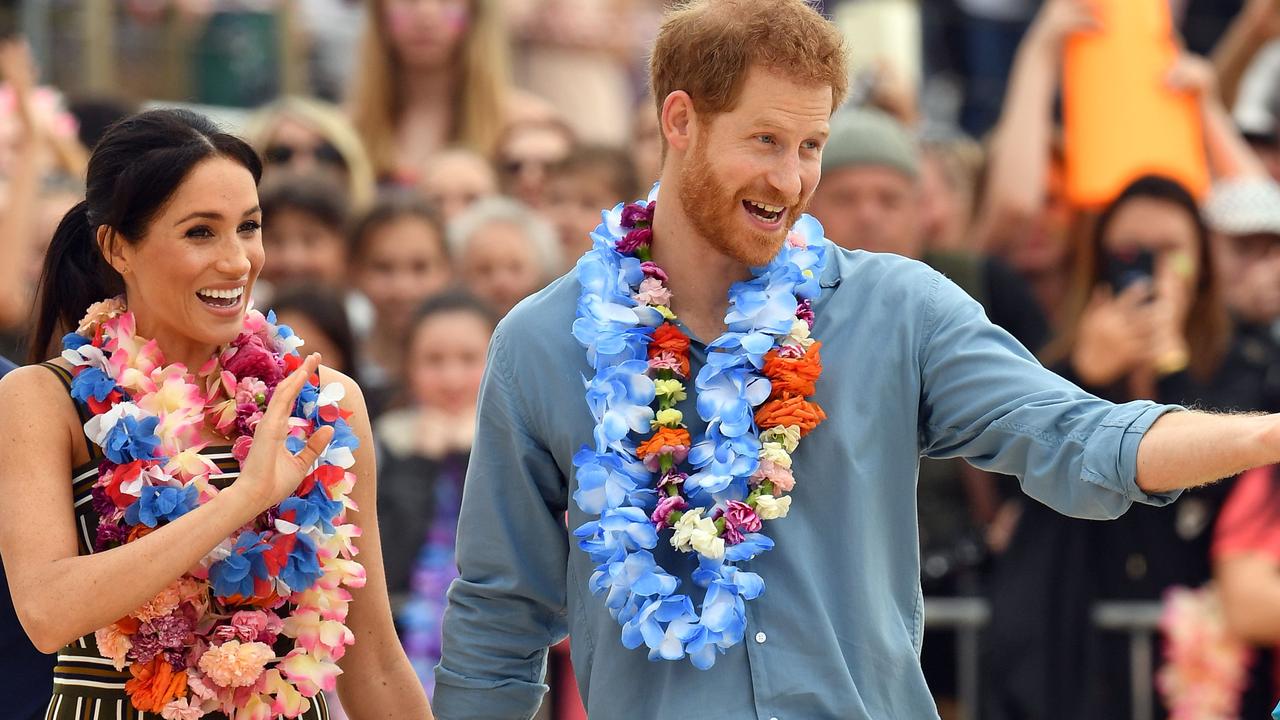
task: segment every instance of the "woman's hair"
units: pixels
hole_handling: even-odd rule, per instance
[[[345,234],[349,220],[349,210],[346,196],[340,186],[327,175],[315,176],[289,173],[271,174],[263,182],[259,191],[259,201],[265,224],[269,224],[275,214],[290,210],[303,213],[316,219],[340,235]]]
[[[480,231],[492,224],[502,223],[512,225],[520,229],[529,241],[542,266],[545,281],[553,280],[561,271],[561,249],[555,228],[533,210],[518,201],[503,196],[497,196],[478,200],[449,224],[448,243],[450,254],[456,263],[460,260],[468,245]]]
[[[1063,319],[1064,333],[1045,350],[1045,364],[1057,363],[1068,357],[1077,339],[1080,319],[1095,289],[1105,281],[1108,254],[1104,244],[1108,228],[1121,208],[1131,200],[1144,199],[1159,201],[1175,206],[1192,220],[1196,236],[1196,263],[1197,277],[1185,329],[1190,354],[1189,369],[1199,382],[1208,382],[1219,367],[1230,340],[1230,326],[1218,284],[1208,230],[1195,199],[1185,187],[1175,180],[1159,175],[1146,175],[1133,181],[1094,218],[1086,241],[1077,243],[1074,274]]]
[[[639,185],[633,160],[629,152],[610,146],[589,144],[575,147],[566,158],[551,168],[552,177],[582,174],[592,174],[594,179],[604,176],[609,196],[617,201],[626,202],[632,200],[631,195]]]
[[[500,0],[471,0],[470,20],[457,52],[454,70],[456,76],[447,142],[464,146],[490,158],[504,123],[505,101],[509,80],[507,35],[502,23]],[[364,32],[356,69],[351,78],[349,104],[353,124],[363,140],[377,175],[384,177],[396,171],[395,148],[396,130],[405,105],[399,94],[404,71],[388,31],[384,0],[369,0]]]
[[[248,169],[257,183],[263,170],[257,155],[246,142],[219,129],[205,117],[186,110],[153,110],[129,117],[112,126],[98,143],[88,163],[85,198],[64,215],[54,234],[46,254],[37,292],[37,320],[29,349],[33,363],[49,354],[55,334],[75,328],[83,312],[94,302],[123,293],[123,279],[107,262],[97,241],[97,228],[106,225],[121,239],[133,245],[141,241],[150,224],[196,165],[212,157],[225,157]]]
[[[260,155],[264,154],[271,142],[279,123],[286,119],[293,120],[314,130],[336,149],[341,156],[346,167],[348,182],[347,192],[351,206],[358,209],[366,207],[373,199],[376,185],[374,170],[360,137],[345,114],[338,107],[320,100],[296,96],[287,96],[261,107],[250,120],[245,136]]]
[[[357,263],[362,262],[369,236],[380,228],[406,217],[420,220],[429,226],[433,232],[443,254],[448,257],[448,247],[445,243],[445,226],[441,215],[435,207],[413,192],[406,190],[394,190],[382,193],[370,208],[360,215],[352,225],[349,235],[349,250],[351,261]]]
[[[500,318],[485,301],[468,291],[458,288],[453,288],[428,297],[417,309],[414,314],[405,338],[407,348],[418,328],[425,322],[436,317],[451,313],[470,313],[480,318],[491,332],[495,329]]]
[[[277,292],[270,303],[270,309],[277,313],[292,312],[306,316],[331,342],[341,354],[341,358],[325,358],[326,364],[337,368],[358,383],[357,354],[355,335],[352,329],[341,292],[327,287],[310,285],[291,285]]]

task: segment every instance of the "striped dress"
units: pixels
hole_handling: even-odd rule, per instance
[[[132,706],[125,690],[125,683],[131,676],[127,671],[121,672],[99,653],[94,635],[90,633],[59,649],[54,670],[52,694],[44,720],[160,720],[159,714],[136,711]],[[98,477],[98,468],[103,456],[100,448],[86,439],[90,455],[86,463],[74,469],[72,474],[73,498],[79,555],[92,555],[99,516],[93,509],[91,490]],[[204,448],[201,454],[216,463],[220,474],[211,476],[211,480],[224,487],[239,475],[239,466],[228,446]],[[329,720],[325,697],[321,694],[312,699],[312,707],[300,717],[306,720]],[[42,363],[58,376],[69,391],[72,376],[66,369],[52,363]],[[82,424],[91,417],[91,412],[83,405],[76,403]],[[204,716],[208,720],[225,720],[226,715],[216,713]]]

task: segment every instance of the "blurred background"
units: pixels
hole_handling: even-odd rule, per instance
[[[261,187],[267,261],[255,298],[365,388],[379,444],[379,518],[401,640],[429,690],[446,590],[455,573],[453,546],[478,390],[492,328],[515,304],[573,267],[605,207],[643,196],[659,174],[659,134],[644,63],[667,2],[654,0],[3,0],[0,11],[0,356],[23,360],[32,294],[44,248],[61,215],[81,198],[87,153],[110,123],[141,108],[182,105],[210,114],[256,146],[268,168]],[[811,211],[840,246],[915,257],[946,273],[1051,369],[1110,400],[1146,398],[1218,410],[1280,411],[1280,42],[1280,0],[831,0],[815,4],[845,32],[851,48],[851,98],[835,117]],[[1136,508],[1115,523],[1062,518],[1019,492],[1016,479],[984,474],[961,463],[925,461],[918,486],[926,631],[922,664],[946,719],[1034,720],[1266,717],[1280,693],[1280,477],[1269,468],[1186,494],[1169,509]],[[37,655],[10,621],[0,637],[0,657],[45,706],[51,658]],[[554,649],[542,718],[582,718],[565,646]]]

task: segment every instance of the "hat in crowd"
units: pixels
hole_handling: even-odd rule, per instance
[[[863,108],[846,108],[835,114],[831,121],[830,135],[823,150],[822,171],[827,172],[844,168],[870,166],[886,167],[899,171],[912,179],[919,175],[919,152],[914,140],[900,122],[882,111]]]
[[[1280,235],[1280,185],[1269,177],[1255,177],[1226,180],[1215,184],[1205,210],[1206,220],[1213,230],[1228,235]]]

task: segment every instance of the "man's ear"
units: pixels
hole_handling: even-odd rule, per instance
[[[697,115],[691,98],[686,91],[678,90],[669,94],[664,101],[660,117],[660,125],[661,131],[669,147],[679,152],[686,152],[691,144],[697,125]]]
[[[121,236],[109,226],[104,224],[97,227],[96,234],[96,241],[103,257],[114,270],[123,277],[129,272],[129,264],[124,252],[126,244]]]

